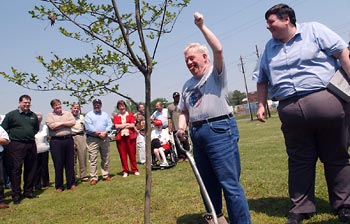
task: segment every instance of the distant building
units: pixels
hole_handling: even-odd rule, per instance
[[[258,96],[257,91],[252,92],[248,93],[248,98],[250,103],[255,102],[259,101],[258,100]]]
[[[258,96],[257,91],[252,92],[248,93],[248,97],[243,99],[242,100],[242,104],[240,105],[235,105],[234,109],[234,113],[237,115],[242,114],[249,114],[251,109],[251,111],[254,115],[257,111],[258,101]],[[278,101],[267,100],[267,103],[270,109],[274,109],[277,108],[278,104]],[[248,98],[249,100],[250,107],[249,109],[248,102]]]

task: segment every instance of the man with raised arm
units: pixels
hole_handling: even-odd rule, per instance
[[[239,182],[241,169],[238,145],[239,134],[236,122],[231,109],[227,102],[227,75],[224,61],[222,45],[212,31],[205,26],[203,16],[199,13],[194,14],[195,23],[204,36],[212,51],[214,59],[212,66],[207,46],[197,43],[191,43],[184,49],[185,62],[192,76],[184,85],[181,93],[182,95],[179,106],[181,113],[179,119],[179,125],[177,133],[181,141],[185,138],[184,134],[188,124],[193,145],[194,159],[214,207],[216,213],[220,224],[227,223],[222,212],[222,190],[224,193],[230,223],[236,223],[247,224],[251,223],[248,204],[242,187]],[[207,221],[211,219],[210,214],[206,214],[205,217]],[[209,212],[208,204],[204,203],[206,207],[207,212]]]

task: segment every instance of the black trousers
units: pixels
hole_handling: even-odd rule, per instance
[[[38,153],[37,156],[37,166],[35,180],[35,187],[37,191],[43,187],[48,187],[50,186],[49,173],[48,163],[49,157],[49,153],[48,151],[46,152]]]
[[[72,137],[67,138],[52,138],[50,142],[50,150],[52,158],[54,164],[55,174],[55,188],[64,190],[63,183],[63,173],[65,169],[65,175],[67,183],[67,188],[69,189],[75,184],[74,161],[74,142]]]
[[[5,154],[4,158],[5,158],[6,169],[10,178],[11,183],[12,195],[13,198],[17,198],[21,196],[21,188],[22,170],[23,166],[23,179],[24,183],[23,188],[23,194],[28,195],[33,193],[34,179],[35,179],[37,158],[37,151],[35,141],[25,142],[11,141],[6,147]]]
[[[291,207],[290,212],[299,213],[312,213],[316,211],[315,200],[315,175],[316,163],[319,158],[323,165],[327,184],[330,203],[333,209],[336,210],[343,206],[350,206],[350,171],[349,154],[347,150],[348,127],[349,111],[349,104],[338,98],[327,90],[323,90],[301,97],[295,97],[279,102],[278,111],[282,126],[288,157],[289,178],[288,183],[291,202]]]

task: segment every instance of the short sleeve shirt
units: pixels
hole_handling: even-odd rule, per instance
[[[181,111],[187,111],[189,115],[189,121],[192,122],[196,121],[203,120],[227,114],[232,113],[232,110],[228,103],[227,76],[225,64],[220,75],[217,70],[211,66],[209,70],[199,79],[193,77],[186,82],[183,87],[182,92],[182,96],[180,100],[179,107]]]
[[[167,110],[168,108],[168,119],[170,119],[172,123],[172,125],[173,131],[178,130],[178,126],[179,116],[181,112],[179,108],[178,109],[178,105],[176,105],[173,103],[172,103],[168,106]]]
[[[292,39],[285,44],[276,39],[271,39],[266,45],[261,61],[254,74],[255,78],[258,83],[268,83],[269,94],[271,99],[282,100],[294,95],[303,95],[323,89],[325,89],[330,79],[339,66],[337,60],[332,56],[346,49],[347,44],[334,32],[322,24],[314,22],[297,24],[297,28],[296,33]]]

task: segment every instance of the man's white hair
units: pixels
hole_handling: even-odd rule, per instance
[[[201,53],[203,53],[207,55],[207,58],[209,62],[210,60],[210,56],[209,51],[206,45],[198,43],[191,43],[187,45],[184,50],[184,54],[189,50],[193,48],[200,52]]]

